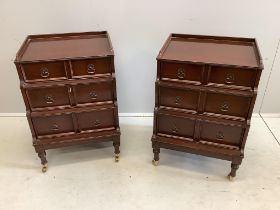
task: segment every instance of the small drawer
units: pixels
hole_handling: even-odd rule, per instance
[[[33,117],[32,120],[36,134],[39,136],[55,134],[64,133],[74,132],[74,127],[72,118],[71,114],[61,114],[63,115],[58,115],[43,117]]]
[[[73,78],[74,77],[81,77],[79,76],[89,77],[98,76],[106,74],[111,74],[112,71],[111,70],[110,59],[108,58],[104,59],[104,58],[100,59],[93,59],[79,60],[75,60],[71,61],[72,71]]]
[[[161,87],[160,85],[159,90],[159,101],[160,105],[170,107],[192,110],[196,111],[198,106],[199,92],[199,91],[183,89],[180,89],[168,87]]]
[[[207,93],[206,97],[206,101],[204,109],[205,112],[218,114],[227,115],[245,118],[247,117],[249,108],[250,107],[251,97],[237,96],[233,95],[229,95],[218,93]]]
[[[228,86],[230,85],[248,87],[253,88],[254,86],[257,74],[257,70],[251,69],[228,68],[221,67],[211,67],[211,72],[208,81],[210,83],[223,84]]]
[[[114,114],[113,108],[109,110],[98,110],[90,112],[85,112],[79,113],[78,112],[77,117],[79,128],[81,131],[92,130],[100,129],[109,128],[115,127]]]
[[[22,64],[23,73],[25,80],[25,81],[29,82],[34,81],[42,81],[46,80],[46,81],[50,80],[61,79],[67,79],[66,73],[63,62],[42,62],[38,63],[30,63]]]
[[[244,133],[244,128],[236,126],[226,125],[209,122],[201,122],[200,127],[200,139],[216,143],[227,144],[235,146],[237,146],[241,144]]]
[[[161,70],[160,74],[161,79],[166,80],[180,80],[184,81],[197,82],[201,83],[203,71],[203,65],[188,64],[180,63],[162,62],[161,65]]]
[[[60,87],[41,88],[31,89],[27,89],[26,92],[31,109],[34,110],[49,107],[66,106],[70,106],[70,103],[68,91],[68,87],[64,86]]]
[[[171,135],[175,136],[179,136],[188,138],[192,138],[194,137],[195,121],[195,120],[187,118],[175,116],[158,114],[157,119],[157,132],[159,133]]]
[[[82,84],[76,85],[74,89],[77,102],[78,106],[80,104],[91,103],[109,101],[113,101],[113,89],[111,80],[110,82],[105,82],[86,84]]]

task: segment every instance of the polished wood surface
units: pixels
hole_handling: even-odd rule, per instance
[[[218,158],[231,161],[231,171],[229,175],[231,179],[236,176],[236,172],[244,156],[244,150],[248,133],[250,126],[250,120],[257,94],[257,89],[263,66],[256,39],[225,37],[220,37],[177,34],[171,34],[168,38],[161,50],[157,58],[157,66],[156,95],[154,117],[154,126],[152,140],[152,144],[154,155],[153,163],[158,165],[160,148],[170,149]]]
[[[41,160],[43,167],[42,169],[44,173],[47,168],[46,150],[49,149],[87,143],[105,141],[113,141],[113,145],[115,149],[116,162],[119,159],[120,133],[118,118],[118,113],[113,49],[107,32],[87,32],[85,33],[51,34],[47,35],[34,35],[28,36],[16,56],[15,62],[20,80],[20,85],[27,112],[27,117],[33,138],[33,145]]]
[[[104,57],[108,56],[113,55],[113,49],[109,40],[106,32],[89,32],[85,33],[72,33],[61,35],[62,34],[39,35],[28,36],[25,42],[24,49],[20,53],[17,58],[17,60],[23,62],[41,60],[63,60],[69,58],[73,59],[74,58],[97,57]]]
[[[259,67],[260,64],[256,55],[256,47],[254,39],[244,39],[221,37],[218,40],[216,37],[206,36],[187,36],[175,34],[170,37],[170,38],[165,50],[162,51],[159,57],[161,59],[173,60],[182,61],[188,61],[205,63],[212,64],[220,64],[241,66],[254,67]]]

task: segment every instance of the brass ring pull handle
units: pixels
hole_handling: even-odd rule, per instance
[[[47,104],[52,104],[54,101],[53,97],[51,95],[47,95],[45,98]]]
[[[225,112],[229,111],[229,106],[227,102],[225,102],[221,105],[220,110],[220,111]]]
[[[94,74],[95,72],[95,68],[94,64],[88,64],[87,66],[87,70],[88,74]]]
[[[51,126],[51,130],[54,131],[58,131],[59,130],[59,126],[56,124],[54,124]]]
[[[178,129],[177,128],[173,128],[172,131],[173,133],[177,133],[178,131]]]
[[[180,79],[184,79],[186,74],[185,71],[185,69],[183,68],[179,68],[177,72],[177,77]]]
[[[98,119],[94,121],[94,126],[99,126],[101,124],[100,119],[99,121]]]
[[[41,70],[41,77],[44,78],[48,78],[50,74],[47,68],[46,67],[42,67],[44,68],[41,68],[40,72]]]
[[[219,131],[216,135],[216,139],[219,140],[223,140],[224,139],[224,135],[223,132]]]
[[[228,84],[234,84],[235,80],[235,77],[233,73],[228,73],[226,74],[225,83]]]
[[[97,99],[97,93],[93,92],[90,92],[89,97],[90,95],[90,99],[95,100]]]
[[[172,129],[172,133],[178,133],[179,130],[175,124],[173,122]]]
[[[175,101],[175,105],[180,105],[182,100],[182,98],[178,96],[176,96]]]

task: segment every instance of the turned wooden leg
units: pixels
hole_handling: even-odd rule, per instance
[[[154,149],[156,148],[153,149],[154,157],[154,158],[152,162],[154,166],[157,166],[159,162],[159,157],[160,149],[158,148]]]
[[[238,164],[232,163],[231,166],[231,171],[228,176],[229,180],[232,181],[233,181],[236,176],[236,172],[238,169],[240,164]]]
[[[38,152],[38,156],[41,160],[42,167],[42,171],[44,174],[47,170],[47,165],[46,154],[45,150],[41,150]]]
[[[115,156],[115,162],[118,162],[119,161],[120,151],[119,146],[120,148],[120,141],[114,141],[113,144],[114,148],[115,152],[114,150]]]

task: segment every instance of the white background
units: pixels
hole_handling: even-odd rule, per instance
[[[257,38],[264,62],[265,69],[262,76],[256,106],[254,111],[259,112],[261,101],[276,52],[280,34],[280,0],[237,0],[233,1],[219,0],[174,0],[170,1],[160,0],[84,0],[80,1],[68,0],[0,0],[0,26],[1,30],[0,37],[0,113],[24,112],[24,106],[19,87],[19,81],[13,61],[16,53],[27,34],[56,33],[107,30],[111,37],[116,56],[115,61],[117,77],[117,84],[119,111],[125,113],[152,113],[154,104],[154,83],[156,75],[156,56],[170,32],[179,33],[249,37]],[[279,76],[280,56],[277,54],[271,79],[265,99],[262,112],[280,112],[279,92],[280,88]]]

